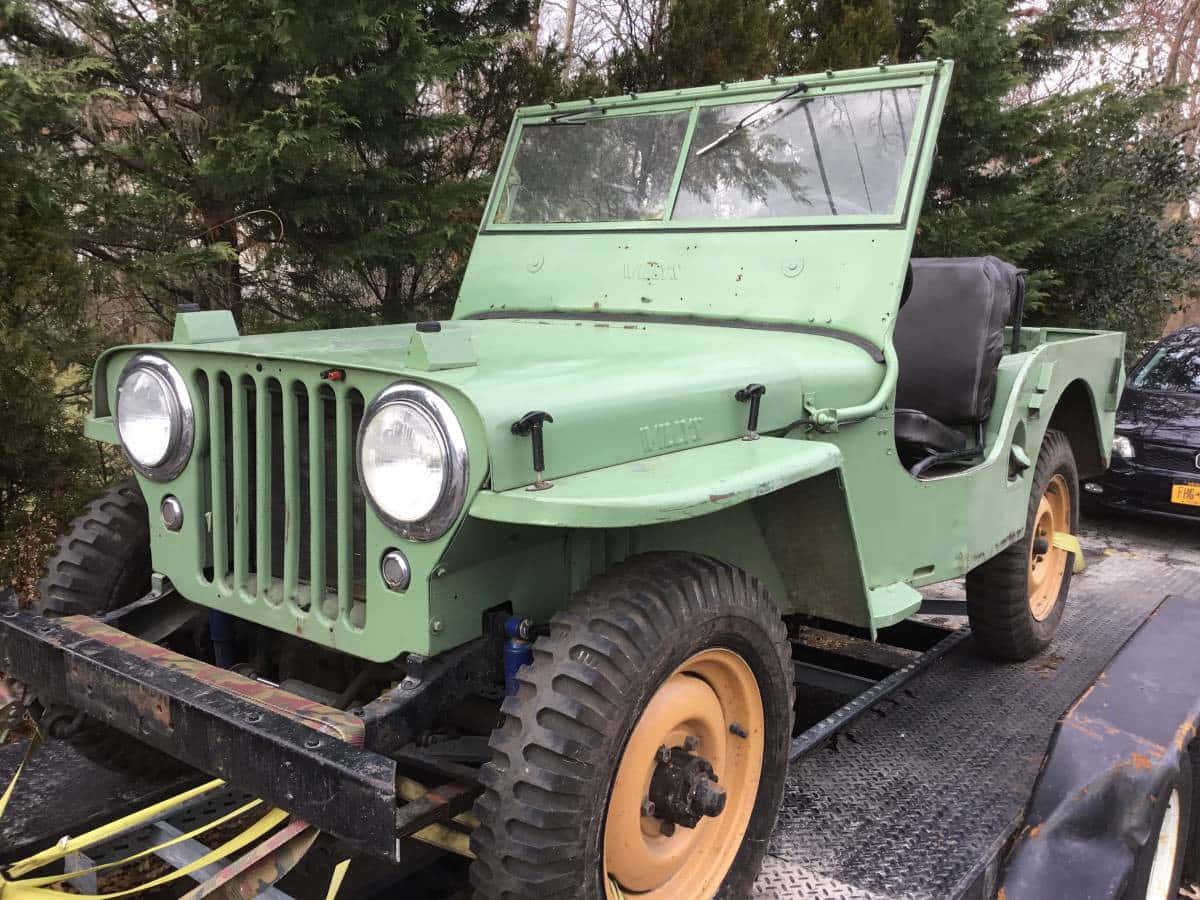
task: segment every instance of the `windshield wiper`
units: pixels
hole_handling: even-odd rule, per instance
[[[553,115],[542,121],[528,123],[526,127],[561,125],[584,125],[606,114],[606,109],[600,108],[564,112]]]
[[[700,157],[722,145],[739,132],[765,111],[794,96],[807,91],[807,84],[799,83],[780,95],[764,103],[744,116],[733,126],[713,141],[696,151],[695,157]]]

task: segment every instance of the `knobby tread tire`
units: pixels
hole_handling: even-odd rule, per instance
[[[55,553],[49,558],[34,605],[35,612],[50,617],[74,615],[99,616],[141,598],[149,591],[152,572],[147,504],[134,478],[117,483],[87,505],[59,539]],[[150,777],[180,768],[181,763],[111,727],[89,719],[67,739],[86,756],[110,767],[139,772]]]
[[[59,538],[56,550],[47,563],[46,572],[40,582],[35,609],[42,615],[99,615],[142,597],[150,588],[151,564],[147,505],[134,479],[117,484],[89,503],[83,513],[72,521],[66,533]]]
[[[1048,430],[1044,437],[1033,477],[1027,511],[1026,529],[1022,538],[967,574],[966,585],[969,621],[978,647],[985,655],[1001,661],[1025,661],[1048,647],[1063,614],[1072,576],[1070,556],[1055,607],[1044,621],[1039,622],[1033,618],[1029,605],[1028,584],[1029,553],[1039,504],[1049,482],[1057,474],[1063,475],[1068,484],[1072,533],[1078,533],[1079,483],[1076,464],[1069,440],[1065,434],[1056,430]]]
[[[518,672],[518,691],[503,702],[503,720],[491,737],[492,758],[480,772],[485,790],[475,805],[481,824],[472,835],[471,882],[479,900],[602,900],[603,827],[611,783],[624,746],[641,712],[664,678],[684,659],[706,646],[726,646],[741,653],[759,680],[767,721],[762,777],[746,836],[717,896],[731,898],[747,896],[756,875],[781,802],[793,717],[794,695],[790,644],[778,610],[762,585],[748,573],[712,559],[680,553],[655,553],[634,557],[597,578],[550,621],[550,634],[534,642],[534,662]]]

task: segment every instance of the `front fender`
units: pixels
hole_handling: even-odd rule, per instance
[[[616,528],[668,523],[697,517],[765,495],[805,479],[841,467],[842,453],[834,444],[762,436],[755,440],[732,440],[561,478],[544,490],[517,488],[501,492],[482,490],[476,497],[468,513],[475,518],[508,523],[575,528]]]

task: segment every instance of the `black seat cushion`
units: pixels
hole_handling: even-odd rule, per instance
[[[933,453],[940,453],[964,450],[967,446],[967,439],[964,434],[917,410],[907,409],[897,409],[895,413],[895,437],[901,453],[902,461],[908,466]]]
[[[975,425],[988,419],[994,400],[998,365],[1004,352],[1004,329],[1013,314],[1021,287],[1021,270],[993,257],[918,259],[911,260],[912,290],[898,315],[893,341],[899,361],[896,409],[917,410],[945,425]]]

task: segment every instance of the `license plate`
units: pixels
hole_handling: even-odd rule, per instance
[[[1172,503],[1196,506],[1200,506],[1200,483],[1192,483],[1188,484],[1174,484],[1172,488],[1171,499]]]

